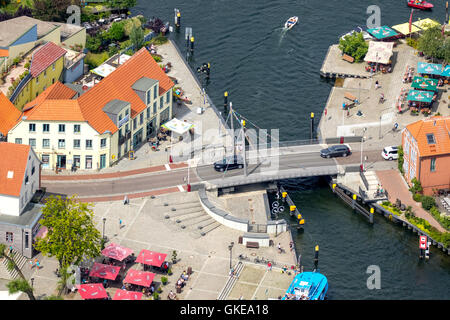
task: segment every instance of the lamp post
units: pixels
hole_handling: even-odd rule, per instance
[[[102,239],[105,239],[105,226],[106,218],[105,217],[101,220],[103,220],[103,228]]]
[[[367,129],[365,126],[363,129],[363,134],[361,138],[361,159],[360,163],[361,167],[361,171],[365,170],[364,169],[363,160],[363,145],[365,138],[365,136],[364,135],[367,130]]]
[[[228,248],[230,252],[230,271],[232,267],[232,249],[234,245],[234,242],[231,242],[229,246],[228,247]]]

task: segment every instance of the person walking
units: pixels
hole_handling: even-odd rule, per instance
[[[39,270],[41,266],[40,267],[40,263],[38,259],[36,262],[36,266],[37,270]]]
[[[272,271],[272,265],[270,261],[269,261],[267,265],[268,271]]]
[[[281,245],[282,244],[278,243],[277,248],[280,254],[281,253],[282,253]]]
[[[119,219],[119,229],[123,228],[122,227],[122,221],[123,220]]]
[[[30,271],[34,266],[34,264],[32,259],[30,259],[29,263],[30,267]]]

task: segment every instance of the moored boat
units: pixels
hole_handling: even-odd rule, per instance
[[[292,282],[286,292],[282,300],[324,300],[328,289],[328,282],[326,277],[322,274],[316,271],[317,272],[303,272],[297,275]]]
[[[286,22],[284,27],[287,29],[291,29],[298,21],[298,17],[296,16],[292,16],[294,17],[289,18]]]
[[[433,8],[434,6],[434,5],[426,1],[422,0],[407,0],[407,4],[410,8],[411,7],[423,10],[429,10]]]

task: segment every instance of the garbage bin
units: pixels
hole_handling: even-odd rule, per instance
[[[187,275],[191,275],[192,273],[192,267],[188,267],[187,270]]]

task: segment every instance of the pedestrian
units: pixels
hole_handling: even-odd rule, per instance
[[[270,261],[269,261],[267,265],[268,271],[272,271],[272,265]]]
[[[36,267],[38,271],[40,268],[40,263],[38,259],[36,262]]]
[[[11,255],[13,250],[12,244],[9,248],[9,255]]]
[[[378,89],[380,86],[378,80],[375,82],[375,89]]]
[[[33,261],[31,258],[29,262],[30,266],[30,271],[34,266]]]
[[[122,221],[123,220],[119,219],[119,229],[123,228],[122,227]]]
[[[280,254],[282,252],[281,245],[282,244],[278,243],[277,248]]]
[[[289,247],[290,245],[290,251],[293,251],[293,243],[291,240]]]

